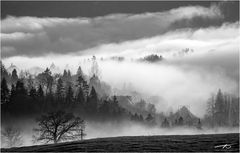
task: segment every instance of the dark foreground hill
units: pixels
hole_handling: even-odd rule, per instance
[[[97,151],[104,152],[164,152],[173,151],[177,152],[206,151],[210,152],[215,151],[225,151],[229,152],[232,151],[239,152],[239,132],[234,134],[225,134],[203,135],[182,135],[160,136],[129,136],[123,137],[103,138],[93,139],[81,141],[70,142],[57,144],[45,145],[34,146],[15,148],[5,149],[1,149],[2,152],[54,152],[99,152]],[[222,144],[224,146],[218,146]]]

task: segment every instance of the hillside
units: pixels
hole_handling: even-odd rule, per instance
[[[170,116],[170,121],[171,119],[172,123],[176,122],[181,116],[183,119],[183,124],[191,126],[197,123],[198,119],[195,115],[191,113],[189,109],[186,107],[184,106],[180,108],[177,112]]]
[[[1,149],[2,152],[63,152],[68,152],[72,151],[77,152],[75,151],[86,152],[86,151],[93,152],[99,152],[97,151],[106,152],[110,152],[117,151],[124,152],[128,151],[133,152],[158,152],[173,151],[184,152],[199,151],[197,152],[204,151],[232,151],[239,152],[239,132],[234,134],[229,134],[195,135],[182,135],[160,136],[132,136],[105,138],[92,139],[81,141],[70,142],[57,144],[45,145],[34,146],[15,148],[5,149]],[[223,149],[222,147],[216,148],[213,146],[223,145],[225,144],[231,144],[231,147],[227,149],[227,148]]]

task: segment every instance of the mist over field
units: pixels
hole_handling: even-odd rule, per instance
[[[208,134],[212,134],[233,133],[237,133],[239,132],[239,128],[235,127],[228,127],[230,128],[224,127],[208,128],[206,127],[202,130],[185,126],[186,127],[177,127],[169,128],[153,127],[127,121],[115,122],[93,122],[89,121],[91,122],[87,122],[87,126],[86,131],[87,135],[85,139],[100,138],[108,137],[129,136],[143,136],[164,135],[189,135]],[[20,129],[22,134],[23,143],[22,145],[24,146],[39,145],[42,143],[35,142],[32,136],[34,133],[33,128],[37,126],[34,120],[21,120],[21,122],[14,122],[14,125]]]

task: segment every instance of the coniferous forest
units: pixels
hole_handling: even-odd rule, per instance
[[[135,103],[128,103],[132,96],[120,95],[111,95],[107,93],[108,91],[102,86],[109,86],[100,81],[97,75],[98,67],[96,57],[92,57],[92,61],[91,72],[92,76],[89,76],[83,73],[81,66],[79,66],[77,72],[72,72],[66,69],[61,73],[55,73],[54,75],[48,67],[42,72],[35,75],[21,71],[21,74],[14,68],[10,74],[2,63],[1,66],[1,72],[2,76],[1,87],[1,100],[2,124],[11,120],[22,118],[35,118],[42,114],[58,110],[62,110],[67,112],[71,112],[80,116],[86,120],[101,121],[115,121],[127,120],[151,126],[157,126],[165,128],[180,126],[184,126],[195,127],[199,129],[203,126],[212,127],[239,127],[239,120],[238,116],[239,112],[239,98],[226,93],[225,93],[220,89],[215,93],[210,96],[207,102],[207,109],[204,118],[200,118],[194,115],[194,112],[190,112],[187,106],[183,106],[175,112],[171,112],[167,114],[157,112],[154,104],[149,103],[143,99]]]

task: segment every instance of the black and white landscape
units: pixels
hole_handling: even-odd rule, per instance
[[[145,151],[149,152],[224,151],[239,151],[239,5],[239,1],[119,1],[24,1],[1,1],[1,151],[34,152],[38,151],[55,152],[65,151],[138,152]]]

